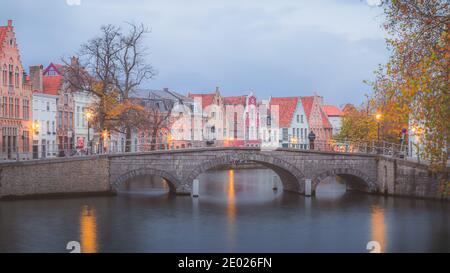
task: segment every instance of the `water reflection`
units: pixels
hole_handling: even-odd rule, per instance
[[[96,220],[95,209],[91,208],[88,206],[83,206],[81,211],[80,222],[80,239],[81,249],[83,253],[95,253],[98,251],[97,246],[97,225]]]
[[[83,252],[365,252],[368,241],[379,241],[382,252],[450,252],[450,246],[450,203],[364,194],[345,190],[345,184],[322,182],[315,197],[308,198],[294,193],[282,192],[281,184],[278,191],[273,191],[273,171],[260,169],[230,170],[214,170],[200,175],[200,198],[170,195],[161,191],[164,185],[152,181],[147,177],[131,183],[129,192],[112,197],[100,197],[0,202],[0,252],[68,252],[65,248],[68,241],[79,238]]]
[[[380,245],[380,252],[382,253],[386,251],[386,237],[385,218],[385,214],[384,209],[376,205],[372,207],[371,222],[371,229],[372,241],[377,241]]]
[[[230,239],[230,243],[233,247],[234,244],[235,228],[236,213],[235,192],[234,174],[234,170],[232,169],[228,171],[228,190],[227,194],[228,198],[227,210],[228,230]]]

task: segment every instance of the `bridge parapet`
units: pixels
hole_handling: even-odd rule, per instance
[[[331,176],[340,176],[346,179],[350,188],[375,193],[449,199],[440,193],[441,183],[438,178],[427,172],[426,168],[419,164],[377,155],[352,153],[339,153],[323,151],[312,151],[292,149],[278,149],[271,151],[262,151],[258,148],[248,147],[237,148],[233,147],[220,147],[218,148],[199,148],[138,153],[114,154],[96,156],[63,158],[4,163],[0,164],[0,197],[87,192],[114,192],[121,183],[138,176],[154,175],[166,178],[172,192],[180,194],[190,194],[193,180],[202,173],[217,166],[239,164],[243,162],[254,162],[271,169],[281,178],[284,190],[303,194],[305,189],[305,179],[311,179],[313,193],[322,180]]]

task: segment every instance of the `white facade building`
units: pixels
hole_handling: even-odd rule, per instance
[[[278,122],[280,130],[279,139],[279,147],[287,147],[307,149],[309,141],[308,140],[308,135],[309,129],[308,120],[300,97],[281,97],[283,98],[274,97],[269,100],[272,109],[276,104],[279,108],[278,115]]]
[[[86,113],[91,110],[90,109],[95,102],[96,101],[94,96],[87,92],[81,91],[73,93],[74,107],[75,116],[74,117],[74,128],[75,144],[77,151],[81,152],[85,152],[89,149],[88,136],[89,134],[89,140],[92,141],[94,137],[94,129],[91,127],[88,135],[88,121],[86,117]],[[93,151],[95,150],[95,147],[92,147]]]
[[[33,131],[33,158],[35,159],[40,158],[53,157],[57,156],[56,131],[56,116],[57,108],[56,104],[57,96],[53,95],[35,92],[33,94],[32,113],[34,130]]]

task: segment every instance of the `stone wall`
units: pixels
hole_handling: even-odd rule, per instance
[[[445,175],[444,173],[438,174],[431,173],[428,169],[426,165],[416,163],[404,160],[383,157],[379,158],[378,167],[378,179],[381,193],[386,193],[391,195],[415,197],[425,198],[442,199],[450,200],[449,196],[444,196],[440,184]]]
[[[193,180],[206,170],[227,164],[235,164],[239,162],[252,162],[271,169],[280,176],[284,190],[304,193],[306,179],[312,179],[312,193],[321,181],[330,176],[344,177],[349,187],[372,193],[431,198],[442,198],[438,176],[431,174],[426,166],[412,162],[373,155],[337,153],[283,149],[272,151],[261,151],[255,148],[210,148],[208,149],[193,149],[107,155],[78,158],[64,158],[6,163],[0,164],[0,198],[57,194],[114,192],[120,184],[136,176],[154,175],[166,178],[173,193],[182,194],[190,194]]]
[[[53,159],[2,164],[0,166],[0,198],[20,197],[29,196],[69,194],[84,193],[93,193],[106,192],[110,191],[109,176],[109,165],[107,157],[93,157],[89,158],[79,158]]]

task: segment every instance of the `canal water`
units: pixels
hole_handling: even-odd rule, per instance
[[[188,196],[174,196],[167,194],[168,185],[160,179],[146,177],[136,179],[123,185],[118,196],[36,200],[0,201],[0,252],[69,252],[65,247],[70,240],[80,242],[82,252],[367,252],[368,241],[376,241],[381,252],[450,252],[450,204],[445,202],[394,197],[385,197],[345,191],[345,182],[332,178],[320,184],[315,197],[309,198],[296,194],[283,192],[281,183],[271,170],[262,169],[214,170],[200,175],[200,197],[195,199]]]

